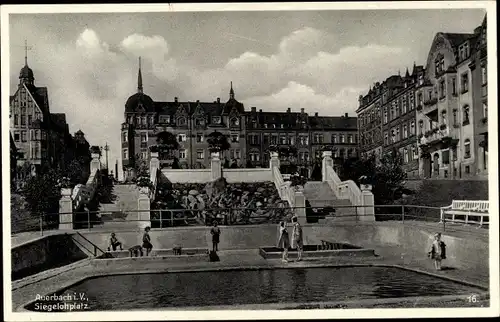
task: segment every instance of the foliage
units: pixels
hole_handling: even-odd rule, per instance
[[[78,160],[74,159],[68,165],[65,170],[65,176],[68,177],[70,183],[74,186],[78,184],[84,184],[87,182],[85,182],[87,178],[85,178],[85,171],[84,167]]]
[[[279,152],[279,147],[276,145],[269,145],[268,150],[270,152]]]
[[[314,181],[321,181],[322,179],[322,163],[318,160],[316,160],[313,165],[313,168],[311,174],[311,179]]]
[[[136,162],[137,176],[140,177],[142,176],[149,177],[149,165],[147,161],[148,160],[143,159],[141,155],[139,154],[138,154],[135,156]]]
[[[150,180],[150,178],[145,176],[142,176],[138,178],[136,182],[137,186],[142,187],[147,187],[151,189],[153,188],[153,184]]]
[[[224,168],[228,168],[230,167],[230,163],[228,159],[226,158],[225,157],[223,166]]]
[[[295,174],[290,177],[290,186],[293,187],[297,187],[301,186],[303,187],[307,181],[307,178],[304,178],[304,177],[297,174]]]
[[[231,146],[226,136],[221,133],[216,131],[208,135],[207,140],[207,141],[209,145],[209,151],[212,152],[220,152],[228,150]]]
[[[251,161],[249,160],[247,160],[246,164],[246,168],[255,168]]]
[[[29,177],[23,187],[22,194],[26,201],[27,207],[33,215],[38,216],[52,212],[57,212],[59,201],[61,197],[61,184],[65,184],[62,179],[60,174],[57,170],[49,169],[40,173],[36,176]]]
[[[174,157],[172,165],[172,169],[180,169],[179,159],[176,157]]]
[[[91,146],[90,150],[91,152],[91,153],[95,154],[99,154],[100,157],[101,155],[101,150],[99,146]]]
[[[359,186],[361,183],[366,184],[371,184],[376,204],[388,204],[399,198],[403,189],[404,182],[406,178],[406,174],[402,167],[403,161],[401,156],[395,149],[389,153],[385,154],[377,164],[374,155],[364,159],[352,158],[345,160],[339,170],[339,176],[342,181],[348,180],[352,180]]]
[[[160,149],[159,149],[158,145],[154,145],[150,146],[150,152],[154,153],[158,153]]]
[[[157,134],[157,143],[158,151],[161,153],[165,153],[170,154],[171,152],[179,149],[179,144],[175,135],[170,132],[166,131],[164,131]]]

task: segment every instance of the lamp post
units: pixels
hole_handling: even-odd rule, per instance
[[[104,149],[105,153],[105,159],[106,169],[108,169],[108,157],[109,145],[107,143],[106,141],[106,143],[103,149]]]

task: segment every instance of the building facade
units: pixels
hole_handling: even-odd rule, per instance
[[[210,155],[206,139],[212,132],[219,132],[229,137],[230,149],[223,152],[222,157],[226,165],[233,164],[239,167],[269,167],[269,145],[285,145],[297,147],[297,164],[302,174],[310,175],[315,157],[323,146],[333,144],[334,152],[337,157],[357,156],[357,123],[355,117],[320,117],[317,113],[313,116],[306,114],[303,108],[300,113],[289,110],[285,112],[264,112],[253,107],[249,111],[245,109],[243,104],[237,101],[232,84],[230,88],[228,101],[222,103],[219,97],[214,102],[201,102],[179,101],[177,97],[172,102],[156,102],[143,92],[141,69],[139,65],[137,92],[128,99],[125,105],[124,122],[121,129],[122,161],[125,178],[133,176],[137,166],[137,159],[149,160],[149,147],[157,144],[156,140],[158,133],[165,131],[171,133],[176,137],[180,147],[175,153],[182,168],[210,168]],[[164,166],[168,160],[159,160]]]
[[[425,79],[417,91],[417,101],[423,101],[423,106],[417,110],[417,118],[419,133],[420,166],[419,173],[422,178],[459,179],[475,178],[487,175],[487,103],[486,52],[486,17],[483,24],[472,33],[465,34],[437,33],[434,39],[427,60]]]
[[[29,67],[25,56],[25,66],[20,70],[19,83],[16,92],[10,98],[10,133],[18,153],[16,161],[18,168],[29,166],[29,171],[16,171],[16,175],[35,175],[43,167],[58,168],[64,171],[65,167],[75,158],[75,142],[70,133],[65,114],[59,113],[50,113],[47,87],[35,87],[33,70]]]

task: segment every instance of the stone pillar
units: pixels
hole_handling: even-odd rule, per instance
[[[360,208],[358,212],[360,215],[359,220],[362,221],[369,221],[374,222],[375,220],[374,203],[374,196],[372,192],[371,193],[372,187],[373,186],[366,184],[362,184],[361,187],[361,205],[365,206]]]
[[[216,180],[222,177],[222,166],[220,158],[220,152],[212,152],[211,155],[211,174],[212,180]]]
[[[143,229],[148,226],[151,227],[150,207],[149,188],[145,187],[140,187],[140,194],[138,200],[138,220],[137,224],[140,229]]]
[[[279,170],[280,165],[279,154],[278,152],[271,152],[270,155],[271,156],[270,161],[270,168],[277,167]]]
[[[333,168],[333,164],[332,153],[331,151],[323,151],[322,156],[322,181],[325,182],[328,180],[327,175],[327,167],[329,166]]]
[[[306,204],[306,200],[304,195],[302,191],[295,191],[295,195],[294,208],[295,206],[294,212],[297,217],[298,222],[302,225],[307,223],[306,214],[306,207],[305,209]]]
[[[72,190],[71,188],[61,188],[61,194],[62,196],[59,202],[59,230],[69,230],[73,229],[73,203],[71,198]]]
[[[150,157],[151,155],[150,162],[150,173],[153,173],[153,169],[158,169],[160,168],[159,153],[157,152],[151,152]]]
[[[90,168],[90,172],[93,173],[97,170],[100,170],[100,155],[97,153],[91,153],[92,160],[91,161]]]

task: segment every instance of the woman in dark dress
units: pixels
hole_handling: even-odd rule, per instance
[[[219,227],[217,226],[217,222],[215,221],[211,230],[212,240],[213,246],[213,250],[214,252],[218,251],[218,244],[220,241],[220,236],[221,232]]]
[[[149,255],[153,247],[152,243],[151,242],[151,238],[149,234],[150,228],[149,226],[145,228],[145,232],[143,236],[143,243],[142,247],[146,249],[146,256],[150,256]]]

